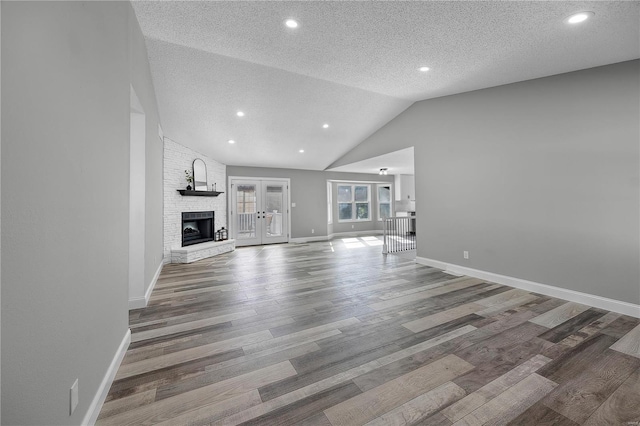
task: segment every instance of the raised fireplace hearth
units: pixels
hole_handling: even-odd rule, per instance
[[[212,241],[200,244],[193,245],[186,247],[180,247],[172,248],[170,260],[171,263],[189,263],[212,257],[235,250],[235,240],[231,239],[232,240],[218,241]]]
[[[214,211],[204,211],[200,212],[182,212],[182,247],[213,241],[214,241]]]

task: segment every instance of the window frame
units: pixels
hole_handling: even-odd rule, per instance
[[[333,224],[333,206],[332,187],[332,183],[329,181],[327,181],[327,202],[328,224]]]
[[[338,223],[363,222],[373,222],[371,205],[372,203],[371,184],[366,183],[337,183],[337,189],[336,204],[338,213],[337,217]],[[340,204],[351,204],[351,219],[340,219]],[[340,187],[351,187],[351,201],[349,202],[339,200]],[[356,187],[367,187],[367,201],[356,201],[355,199]],[[366,203],[368,207],[368,217],[365,219],[357,219],[357,204],[364,204]]]

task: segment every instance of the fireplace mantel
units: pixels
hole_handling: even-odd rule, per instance
[[[201,196],[216,197],[219,195],[224,193],[225,192],[209,191],[204,191],[198,190],[200,191],[190,190],[179,190],[181,189],[177,190],[182,196]]]

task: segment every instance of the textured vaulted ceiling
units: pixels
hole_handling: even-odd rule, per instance
[[[530,2],[526,1],[364,2],[288,1],[278,2],[156,2],[136,1],[132,2],[145,37],[165,136],[226,164],[323,170],[416,101],[638,58],[640,54],[640,4],[636,2]],[[562,20],[573,13],[586,10],[595,12],[594,18],[580,25],[569,26]],[[285,18],[297,19],[301,26],[294,30],[284,27]],[[425,74],[416,69],[424,64],[432,69]],[[245,112],[245,117],[236,117],[237,110]]]

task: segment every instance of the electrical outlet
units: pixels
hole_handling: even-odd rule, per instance
[[[78,380],[77,378],[70,389],[70,412],[69,416],[73,414],[78,404],[79,399],[78,392]]]
[[[354,225],[352,223],[352,229],[354,229]]]
[[[292,209],[293,208],[296,207],[296,203],[294,202],[292,203],[291,204]]]
[[[463,251],[463,258],[465,259],[469,259],[469,252],[467,251]]]
[[[311,232],[313,235],[315,231],[312,227]]]

